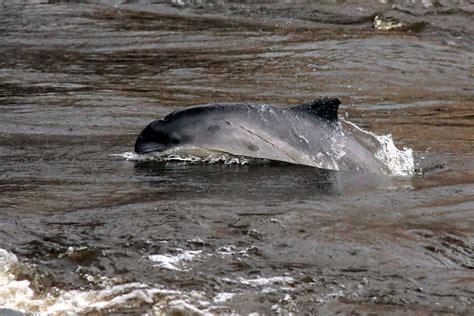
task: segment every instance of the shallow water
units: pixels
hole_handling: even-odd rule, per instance
[[[163,3],[109,1],[80,4],[70,2],[0,3],[0,249],[0,307],[26,312],[137,313],[208,312],[383,313],[472,313],[474,301],[474,127],[474,33],[472,22],[472,1],[319,1],[317,5],[298,0],[285,3],[241,1],[179,1]],[[427,171],[408,177],[378,177],[273,163],[251,164],[211,164],[125,160],[121,155],[132,150],[136,135],[151,121],[187,105],[221,102],[251,102],[290,106],[323,96],[337,96],[343,101],[340,116],[379,135],[391,134],[398,147],[413,148],[418,167]],[[373,19],[380,14],[401,20],[406,27],[388,31],[373,29]]]

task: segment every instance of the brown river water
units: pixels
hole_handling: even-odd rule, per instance
[[[474,306],[474,1],[437,0],[229,1],[176,1],[165,2],[141,1],[14,1],[0,2],[0,314],[17,315],[35,313],[48,315],[83,314],[260,314],[473,314]],[[222,102],[270,103],[284,108],[323,96],[341,98],[340,117],[378,135],[390,135],[399,149],[412,150],[417,171],[405,176],[384,176],[320,170],[315,168],[268,162],[244,164],[169,162],[129,158],[138,133],[150,122],[184,106]]]

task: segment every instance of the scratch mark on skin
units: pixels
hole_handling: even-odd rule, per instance
[[[287,152],[281,149],[282,148],[277,148],[273,143],[261,136],[250,130],[239,124],[235,124],[250,134],[254,136],[259,138],[269,144],[276,149],[283,152],[285,154],[296,163],[298,163],[298,161]],[[231,123],[227,121],[225,122],[230,125],[231,125]]]

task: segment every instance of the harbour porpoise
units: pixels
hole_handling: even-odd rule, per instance
[[[152,122],[142,131],[135,143],[135,152],[141,154],[156,152],[166,152],[181,148],[197,148],[253,158],[259,158],[310,166],[324,169],[385,174],[384,165],[365,147],[343,129],[338,119],[338,108],[341,102],[336,98],[324,98],[289,108],[282,108],[269,105],[239,104],[217,104],[194,106],[174,111],[163,118]]]

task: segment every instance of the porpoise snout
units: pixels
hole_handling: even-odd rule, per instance
[[[165,150],[164,146],[158,143],[151,141],[147,140],[141,135],[139,135],[135,143],[135,144],[134,148],[136,153],[140,154],[144,154],[157,151],[160,152]]]
[[[158,143],[155,141],[155,136],[154,138],[155,133],[151,123],[141,132],[136,141],[135,144],[134,148],[136,153],[141,154],[150,153],[148,152],[156,151],[160,147]]]
[[[152,152],[162,152],[172,147],[179,145],[181,140],[176,133],[169,133],[161,120],[159,121],[155,121],[150,124],[141,132],[136,141],[134,148],[136,153],[140,154],[144,154]]]

